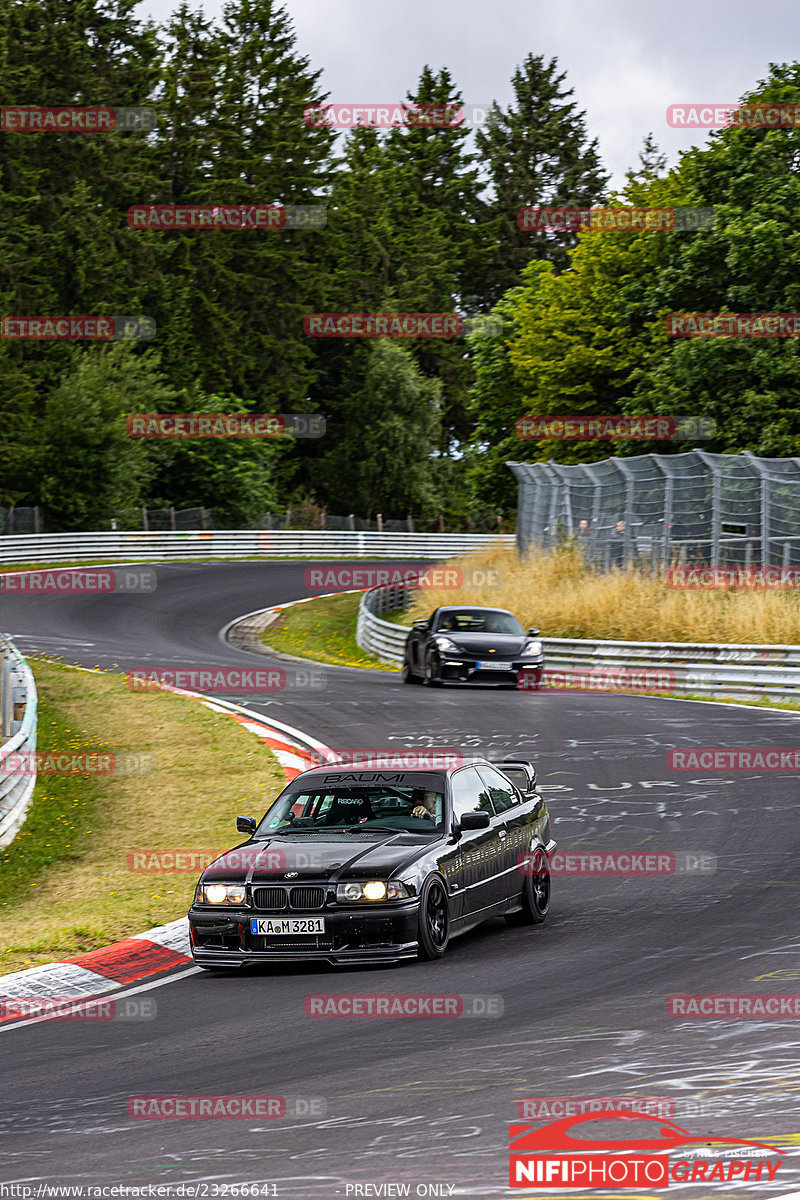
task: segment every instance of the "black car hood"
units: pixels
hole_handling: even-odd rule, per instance
[[[461,649],[470,654],[489,654],[493,649],[498,655],[511,656],[520,654],[529,639],[525,636],[479,632],[473,633],[455,631],[453,634],[441,634],[436,636],[445,636]]]
[[[254,841],[227,852],[208,866],[201,877],[205,883],[218,882],[264,884],[295,883],[313,879],[385,877],[429,851],[440,839],[398,831],[393,833],[377,831],[373,834],[309,834],[283,838],[277,835],[265,841]],[[298,873],[287,880],[286,875],[289,871]]]

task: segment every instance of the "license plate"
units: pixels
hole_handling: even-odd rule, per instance
[[[488,661],[480,661],[476,663],[477,669],[488,669],[500,671],[510,671],[514,669],[514,665],[512,663]]]
[[[250,918],[251,934],[262,936],[288,936],[300,934],[325,934],[325,919],[321,917],[311,917],[309,918]]]

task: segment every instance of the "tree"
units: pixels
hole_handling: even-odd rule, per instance
[[[133,411],[155,411],[171,402],[175,394],[159,373],[159,357],[153,350],[138,354],[126,343],[93,349],[79,355],[68,373],[47,399],[44,416],[41,473],[41,499],[46,509],[48,522],[63,530],[100,528],[107,526],[115,509],[141,506],[152,470],[145,445],[128,436],[124,416]]]
[[[367,345],[365,369],[353,379],[353,388],[341,410],[340,454],[337,463],[327,462],[325,469],[333,473],[325,480],[332,507],[371,516],[380,511],[386,517],[404,517],[410,512],[423,518],[435,514],[438,500],[435,482],[435,448],[438,431],[441,384],[423,376],[409,350],[390,339],[380,339]]]
[[[477,130],[476,145],[491,180],[493,215],[486,216],[497,248],[485,282],[484,299],[494,303],[504,291],[520,283],[522,270],[533,258],[550,260],[559,271],[565,268],[568,261],[567,250],[577,242],[574,233],[544,234],[520,230],[517,221],[519,210],[525,206],[570,204],[581,208],[598,202],[604,196],[609,177],[602,168],[597,140],[587,140],[586,115],[572,98],[574,89],[563,88],[567,72],[559,72],[557,60],[529,54],[512,78],[515,101],[504,110],[496,103],[491,104],[485,129]]]

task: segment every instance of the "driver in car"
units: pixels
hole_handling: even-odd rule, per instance
[[[438,819],[436,813],[437,807],[437,793],[430,791],[424,791],[421,802],[412,811],[411,815],[416,818],[421,819],[426,819],[434,822]]]

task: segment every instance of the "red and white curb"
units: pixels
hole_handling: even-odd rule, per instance
[[[80,956],[42,965],[0,977],[0,1005],[4,999],[83,999],[111,992],[119,988],[180,968],[192,962],[188,934],[188,919],[185,917]],[[237,705],[192,692],[166,686],[162,689],[200,702],[208,709],[229,716],[269,746],[279,763],[288,782],[333,753],[326,745],[295,728]],[[5,1017],[0,1010],[0,1022],[19,1020],[18,1016],[12,1013]]]

